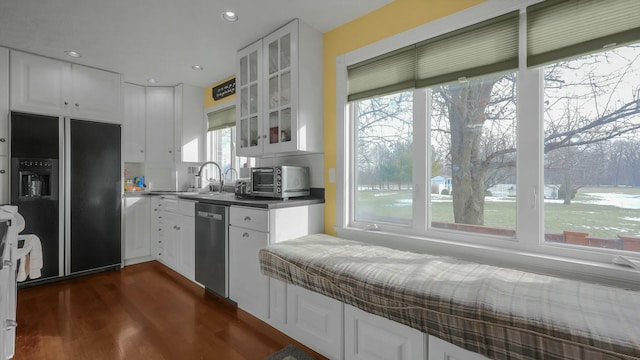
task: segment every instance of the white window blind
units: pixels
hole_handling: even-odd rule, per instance
[[[640,40],[640,0],[548,0],[527,8],[527,66],[534,66],[566,58],[589,53],[608,47],[612,47],[635,41]]]
[[[208,114],[208,131],[220,130],[221,129],[233,126],[235,126],[236,122],[236,114],[235,107],[234,106],[227,108],[213,112]]]

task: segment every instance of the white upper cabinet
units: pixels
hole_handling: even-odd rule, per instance
[[[262,98],[262,39],[239,51],[238,56],[238,65],[236,81],[236,91],[237,97],[236,112],[237,120],[236,125],[237,151],[238,155],[245,156],[257,156],[262,155],[263,151],[262,108],[262,103],[258,100]]]
[[[238,53],[237,86],[238,154],[246,156],[256,156],[274,154],[288,154],[323,151],[322,39],[321,33],[298,20],[294,20]]]
[[[57,115],[65,113],[69,106],[69,97],[68,80],[70,75],[71,67],[69,63],[15,51],[11,51],[11,110],[46,114]]]
[[[118,74],[73,64],[71,69],[72,89],[71,117],[108,122],[122,123],[122,116],[121,105],[122,101],[121,90],[122,83],[120,74]]]
[[[16,51],[11,51],[11,109],[15,111],[22,111],[41,114],[67,116],[83,119],[115,123],[122,123],[121,105],[122,101],[121,90],[121,76],[118,74]]]
[[[204,89],[194,86],[185,84],[181,84],[175,87],[175,127],[176,161],[189,162],[200,162],[204,161],[204,136],[205,132],[204,101]]]
[[[141,163],[145,161],[146,135],[146,94],[145,87],[133,84],[125,83],[123,87],[124,93],[124,110],[123,133],[124,152],[123,155],[125,162],[137,162]]]
[[[9,50],[5,48],[0,48],[0,204],[6,204],[10,203],[9,174],[9,160],[8,156],[9,152],[8,144],[9,128]],[[2,350],[1,345],[0,350]]]
[[[174,162],[174,87],[146,87],[146,132],[147,136],[146,141],[146,162]]]
[[[9,50],[5,48],[0,48],[0,156],[7,156],[8,154],[9,108]],[[1,172],[0,176],[2,176]]]

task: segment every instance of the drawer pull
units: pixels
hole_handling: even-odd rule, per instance
[[[4,138],[0,138],[0,142],[4,142],[7,140]]]
[[[252,220],[250,216],[245,216],[244,219],[244,221],[251,221]]]
[[[18,323],[16,321],[7,319],[6,321],[5,319],[5,329],[7,330],[11,330],[17,327],[18,325]]]
[[[248,234],[250,233],[244,232],[242,236],[244,237],[242,238],[247,238],[251,235]]]
[[[6,172],[3,168],[1,171],[0,169],[0,174],[2,174],[6,173]]]

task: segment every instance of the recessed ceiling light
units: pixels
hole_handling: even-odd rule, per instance
[[[157,80],[153,78],[151,78],[146,81],[151,84],[156,84],[157,82]]]
[[[83,56],[79,53],[75,51],[65,51],[64,53],[70,57],[79,58]]]
[[[200,71],[204,70],[203,66],[199,65],[193,65],[192,68],[194,70]]]
[[[238,17],[236,13],[232,11],[226,11],[221,14],[221,15],[223,19],[228,21],[230,22],[234,22],[238,20]]]

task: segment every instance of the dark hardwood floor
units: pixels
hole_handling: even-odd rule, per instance
[[[295,341],[243,311],[204,290],[156,261],[126,267],[119,271],[106,272],[18,290],[16,360],[63,359],[146,359],[238,359],[255,360],[262,359]],[[324,358],[298,344],[318,359]]]

